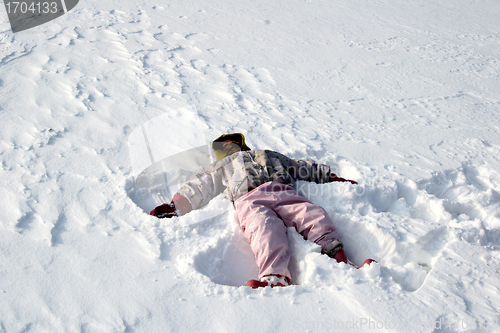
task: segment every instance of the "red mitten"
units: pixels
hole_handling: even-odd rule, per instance
[[[343,262],[347,264],[348,262],[348,260],[344,250],[342,249],[337,252],[333,258],[334,259],[338,262],[338,263]]]
[[[170,203],[166,203],[159,206],[154,209],[150,212],[150,215],[153,215],[159,218],[171,218],[175,216],[183,215],[191,210],[191,205],[187,199],[183,196],[178,193]]]
[[[171,203],[166,203],[159,206],[158,206],[150,212],[150,214],[159,218],[171,218],[175,216],[178,216],[177,211],[175,204]]]
[[[359,184],[356,181],[352,180],[345,179],[337,176],[336,174],[332,173],[330,176],[330,178],[329,182],[350,182],[352,184]]]
[[[348,259],[347,258],[347,257],[344,250],[340,250],[340,252],[339,250],[333,258],[334,258],[338,263],[343,262],[352,266],[358,269],[368,266],[372,263],[376,263],[378,262],[372,259],[366,259],[362,265],[358,267]]]

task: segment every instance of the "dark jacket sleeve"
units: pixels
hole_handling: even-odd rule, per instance
[[[269,151],[267,154],[271,165],[268,169],[272,179],[278,181],[283,180],[282,182],[287,183],[291,182],[288,178],[292,177],[292,181],[300,180],[313,182],[321,184],[329,182],[331,171],[330,166],[322,164],[318,164],[312,160],[302,159],[296,160],[279,153]]]

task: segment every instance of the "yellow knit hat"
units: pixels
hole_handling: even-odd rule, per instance
[[[228,153],[227,152],[222,150],[222,142],[229,140],[235,141],[240,146],[241,150],[242,151],[246,151],[251,150],[246,144],[244,135],[240,133],[233,133],[231,134],[224,134],[219,137],[213,141],[212,148],[214,151],[217,160],[220,160],[226,157]]]

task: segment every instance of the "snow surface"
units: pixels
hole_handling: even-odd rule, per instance
[[[491,332],[500,331],[500,20],[499,0],[470,1],[326,0],[251,1],[193,0],[150,1],[82,0],[72,11],[54,21],[17,34],[11,33],[6,12],[0,9],[0,332],[295,332],[338,331]],[[129,150],[130,133],[153,120],[185,108],[193,109],[192,124],[202,123],[203,128],[184,128],[185,137],[202,132],[210,140],[225,132],[244,132],[250,147],[275,150],[294,158],[310,158],[332,166],[340,176],[357,180],[359,185],[297,183],[298,190],[333,216],[349,256],[357,265],[370,256],[380,263],[358,270],[320,255],[320,249],[289,229],[294,286],[253,290],[242,285],[257,273],[251,253],[235,223],[230,202],[219,196],[203,209],[172,220],[159,220],[146,213],[168,197],[135,183],[137,164]],[[165,149],[184,140],[178,135],[170,142],[163,142]]]

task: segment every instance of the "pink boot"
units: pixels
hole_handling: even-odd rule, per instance
[[[287,277],[279,275],[267,275],[269,276],[265,276],[259,280],[249,280],[245,285],[245,286],[250,287],[254,289],[256,289],[260,287],[265,287],[270,286],[271,288],[276,287],[284,287],[289,285],[290,283],[289,279]]]

